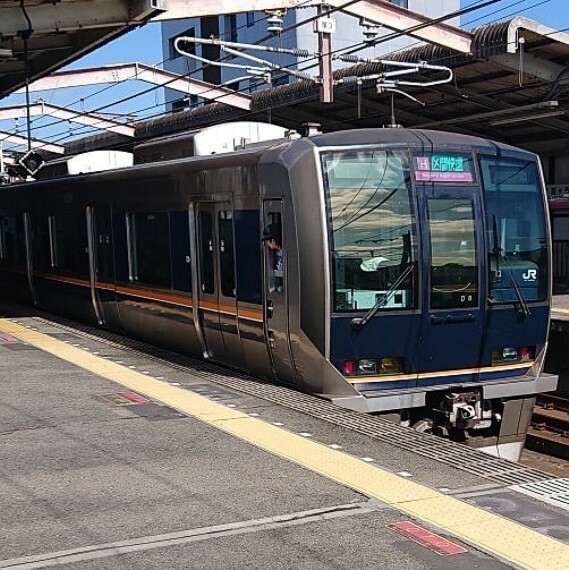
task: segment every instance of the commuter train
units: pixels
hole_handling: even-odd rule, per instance
[[[539,159],[529,152],[480,138],[427,130],[363,129],[302,136],[262,123],[235,123],[138,144],[132,165],[103,169],[98,152],[45,166],[34,180],[0,186],[0,267],[3,295],[159,345],[298,388],[356,410],[384,414],[402,424],[444,435],[514,460],[521,453],[536,394],[556,389],[557,377],[542,372],[549,327],[551,295],[551,241],[546,198]],[[269,232],[277,247],[264,247]]]

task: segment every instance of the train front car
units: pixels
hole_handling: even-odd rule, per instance
[[[323,384],[312,389],[343,405],[372,412],[389,413],[402,423],[447,436],[513,460],[519,459],[537,393],[556,389],[557,377],[542,373],[548,332],[551,294],[550,241],[544,187],[539,163],[534,154],[476,138],[438,132],[395,129],[342,132],[311,138],[319,180],[311,180],[310,169],[299,159],[290,171],[298,233],[300,282],[299,315],[300,330],[342,377],[351,390],[339,389],[335,374],[320,372]],[[297,376],[310,384],[315,376],[308,363],[310,354],[296,347]],[[309,189],[320,186],[320,199]],[[325,316],[319,327],[318,312]]]

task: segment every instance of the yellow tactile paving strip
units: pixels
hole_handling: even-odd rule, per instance
[[[567,570],[569,566],[569,546],[514,522],[383,470],[364,461],[287,431],[183,389],[158,380],[96,356],[46,335],[5,319],[0,319],[0,330],[80,367],[166,404],[245,441],[390,505],[398,510],[441,529],[477,547],[523,568],[539,570]]]

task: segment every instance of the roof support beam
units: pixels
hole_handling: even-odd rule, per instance
[[[42,102],[33,104],[29,106],[30,116],[38,116],[49,115],[60,119],[78,123],[99,129],[106,130],[130,137],[134,137],[134,128],[102,117],[97,115],[70,110]],[[24,117],[28,116],[25,104],[11,107],[0,108],[0,120]]]
[[[407,32],[407,35],[462,53],[472,53],[473,35],[457,27],[443,23],[432,23],[432,18],[406,9],[382,0],[363,0],[354,4],[349,4],[344,7],[346,0],[327,0],[328,4],[356,17],[363,18],[367,21],[382,25],[393,30],[403,32],[425,25],[419,29]]]
[[[554,62],[538,57],[531,53],[524,53],[522,60],[518,55],[509,53],[506,54],[490,56],[489,60],[495,62],[500,65],[511,71],[520,72],[525,76],[530,76],[543,81],[550,82],[554,82],[566,68]]]
[[[188,78],[178,74],[139,63],[127,63],[117,65],[54,73],[50,76],[38,80],[30,85],[30,91],[37,91],[104,83],[115,83],[128,80],[138,80],[172,89],[190,95],[194,95],[245,110],[250,110],[251,104],[251,96],[244,95],[222,87],[218,87],[206,82]]]
[[[68,31],[75,32],[79,29],[97,28],[114,26],[121,27],[142,22],[150,17],[161,13],[162,0],[79,0],[69,1],[63,0],[58,2],[49,2],[38,4],[27,3],[26,8],[35,33],[41,34],[52,33],[58,33]],[[8,3],[2,2],[0,10],[0,32],[3,38],[18,36],[18,31],[27,29],[28,25],[19,4],[15,2]]]
[[[523,17],[516,17],[511,20],[508,26],[508,30],[507,51],[511,53],[515,53],[519,50],[520,40],[524,37],[523,30],[532,34],[548,38],[553,42],[558,42],[569,46],[569,35],[551,28],[536,21]]]
[[[285,9],[321,5],[322,1],[318,0],[307,1],[305,0],[166,0],[166,11],[153,18],[152,21],[158,21],[205,17],[244,12]]]
[[[37,139],[31,139],[31,147],[58,154],[65,154],[65,147]],[[0,131],[0,142],[9,142],[19,145],[28,146],[28,141],[27,137],[12,134],[4,131]]]
[[[424,25],[427,26],[408,33],[413,37],[463,53],[472,53],[472,34],[452,25],[441,23],[431,23],[432,19],[425,15],[413,12],[384,0],[362,0],[353,4],[347,4],[345,0],[326,0],[326,4],[358,18],[364,18],[368,21],[376,23],[397,31],[403,31]],[[284,8],[289,9],[314,5],[322,5],[321,1],[305,2],[298,0],[199,0],[167,0],[167,11],[152,19],[152,21],[210,16],[242,12],[270,10]]]

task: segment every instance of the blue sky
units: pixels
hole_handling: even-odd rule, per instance
[[[149,88],[149,84],[129,80],[126,84],[116,85],[97,85],[84,88],[64,89],[31,94],[32,102],[42,97],[44,101],[80,111],[89,111],[101,109],[106,112],[121,113],[135,113],[139,119],[154,116],[163,112],[163,89],[157,89],[148,94],[139,96],[127,102],[118,105],[108,106],[114,101],[141,93]],[[160,25],[151,23],[129,33],[99,49],[74,63],[70,68],[82,68],[137,61],[152,65],[160,65],[163,60]],[[502,0],[490,6],[465,15],[462,20],[462,27],[469,29],[488,23],[521,16],[536,20],[551,27],[569,32],[569,0]],[[79,125],[65,124],[52,125],[56,120],[48,117],[34,119],[32,125],[32,136],[63,142],[70,140],[70,136],[84,136],[88,133]],[[17,124],[13,121],[0,121],[0,130],[25,134],[26,129],[25,120],[21,118]],[[0,105],[5,106],[25,103],[23,94],[3,99]],[[480,4],[485,0],[462,0],[461,8]],[[5,148],[10,150],[10,145],[6,144]]]

